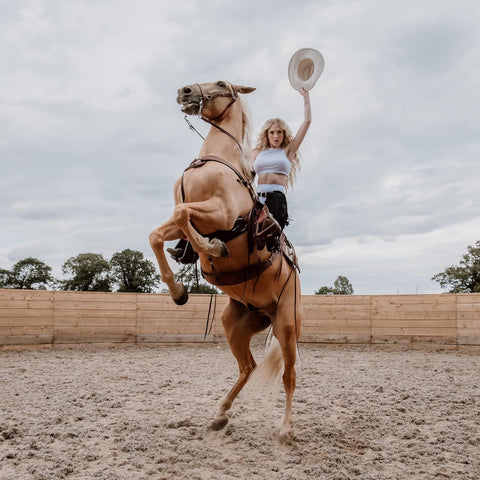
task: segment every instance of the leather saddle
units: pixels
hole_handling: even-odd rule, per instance
[[[255,245],[260,250],[266,247],[269,252],[276,252],[280,251],[280,238],[282,234],[281,227],[269,212],[267,207],[259,202],[255,202],[251,211],[244,217],[238,217],[231,230],[219,230],[203,236],[211,239],[216,238],[226,243],[246,232],[247,232],[248,250],[252,254]],[[179,263],[186,264],[196,263],[198,255],[193,249],[189,241],[184,239],[179,241],[174,249],[171,248],[167,249],[173,259]]]

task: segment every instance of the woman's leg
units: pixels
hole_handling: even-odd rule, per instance
[[[270,212],[279,224],[283,230],[289,222],[288,215],[288,208],[287,204],[286,197],[283,193],[279,191],[275,191],[267,194],[266,200],[265,204],[266,204]]]

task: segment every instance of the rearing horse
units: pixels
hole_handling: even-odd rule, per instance
[[[275,351],[266,359],[277,368],[283,359],[283,381],[286,394],[285,414],[280,432],[281,439],[288,439],[293,425],[292,402],[296,379],[295,365],[297,344],[302,317],[300,282],[295,264],[284,249],[271,251],[258,245],[250,245],[247,228],[240,228],[256,204],[256,196],[252,186],[253,176],[251,158],[250,121],[246,105],[239,95],[251,93],[254,88],[219,81],[209,83],[188,85],[178,90],[177,101],[185,114],[199,116],[211,125],[197,158],[174,184],[175,207],[172,217],[149,235],[150,243],[158,262],[163,282],[167,285],[171,296],[177,304],[183,304],[189,299],[184,284],[176,282],[164,252],[164,242],[187,237],[199,257],[203,274],[208,282],[218,286],[229,297],[222,313],[221,319],[230,348],[238,363],[239,378],[221,403],[210,428],[220,431],[228,422],[227,412],[238,394],[248,380],[256,365],[250,349],[251,338],[271,325],[278,343]]]

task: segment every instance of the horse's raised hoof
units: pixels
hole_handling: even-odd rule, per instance
[[[173,300],[176,304],[180,306],[185,304],[188,300],[189,296],[188,297],[188,292],[185,286],[183,285],[182,284],[182,288],[183,286],[180,296],[176,298],[173,298]]]
[[[229,420],[227,416],[226,415],[216,419],[211,423],[210,428],[210,429],[214,431],[218,431],[222,429],[227,425]]]

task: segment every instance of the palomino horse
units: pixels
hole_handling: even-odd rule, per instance
[[[212,126],[199,152],[199,158],[192,163],[174,185],[175,208],[172,217],[150,234],[150,243],[158,261],[162,279],[176,304],[184,304],[188,298],[184,284],[177,282],[164,254],[164,242],[187,237],[199,257],[203,274],[208,282],[218,286],[229,297],[222,313],[221,319],[230,348],[238,363],[239,378],[221,403],[210,428],[220,431],[228,422],[227,412],[231,407],[232,403],[257,366],[250,349],[251,338],[271,325],[277,341],[276,348],[264,361],[276,364],[274,368],[280,367],[283,358],[283,381],[286,394],[286,409],[280,432],[281,439],[288,439],[292,428],[292,402],[296,379],[295,367],[297,342],[302,318],[299,276],[291,254],[293,247],[272,251],[259,245],[249,242],[244,220],[258,203],[252,185],[254,174],[249,156],[251,150],[250,123],[246,105],[239,95],[251,93],[255,89],[220,81],[186,86],[178,90],[177,101],[186,115],[198,115]]]

